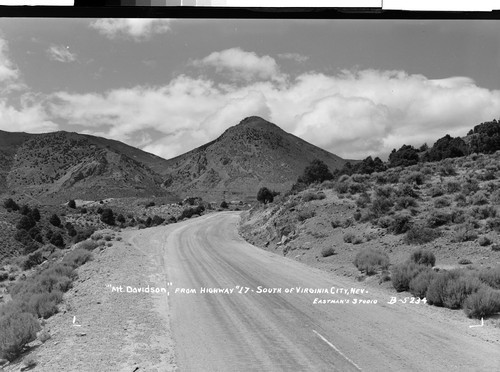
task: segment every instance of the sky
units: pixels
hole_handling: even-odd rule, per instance
[[[35,133],[63,130],[96,135],[118,140],[165,158],[174,157],[213,140],[248,116],[260,116],[313,144],[347,159],[362,159],[368,156],[380,156],[384,161],[392,149],[407,144],[419,146],[425,143],[431,145],[444,135],[463,136],[475,125],[500,117],[500,23],[496,21],[453,20],[379,20],[121,19],[60,19],[38,18],[25,19],[3,18],[0,22],[0,130]]]

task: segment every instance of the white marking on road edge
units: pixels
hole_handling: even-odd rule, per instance
[[[313,330],[312,331],[318,336],[326,343],[338,353],[343,357],[356,368],[360,371],[362,371],[362,369],[353,361],[343,353],[329,341],[319,333],[317,331]]]
[[[479,325],[473,325],[469,326],[470,328],[475,327],[483,327],[484,325],[484,320],[485,319],[481,318],[481,324]]]

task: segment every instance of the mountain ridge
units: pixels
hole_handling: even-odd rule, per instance
[[[62,131],[35,134],[0,131],[0,157],[4,160],[0,169],[0,192],[17,192],[40,200],[57,202],[71,198],[96,199],[115,197],[170,195],[175,199],[193,196],[200,196],[210,201],[254,199],[259,188],[264,186],[283,192],[290,188],[307,165],[315,158],[322,159],[332,170],[341,168],[348,161],[311,144],[285,131],[275,124],[256,116],[250,116],[225,130],[219,137],[185,153],[170,159],[165,159],[116,140],[76,132]]]

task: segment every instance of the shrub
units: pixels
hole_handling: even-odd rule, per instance
[[[19,230],[29,230],[35,226],[36,224],[36,222],[30,217],[25,215],[21,217],[21,218],[16,225],[16,228]]]
[[[362,193],[357,199],[356,201],[356,205],[360,208],[363,208],[367,206],[371,201],[371,200],[370,196],[366,193]]]
[[[453,181],[449,181],[445,184],[445,188],[448,194],[451,194],[460,191],[461,187],[459,182]]]
[[[64,247],[65,244],[62,235],[58,232],[57,232],[53,234],[50,239],[50,243],[58,247]]]
[[[338,181],[335,186],[335,190],[340,194],[344,194],[348,192],[349,190],[349,184],[346,182]]]
[[[29,313],[24,312],[20,313],[12,313],[6,316],[0,317],[0,349],[1,357],[6,359],[12,361],[21,354],[26,344],[36,339],[36,334],[41,328],[39,323],[35,317]]]
[[[478,191],[471,196],[471,203],[475,205],[484,205],[489,203],[489,199],[487,194],[485,191],[479,190],[481,191]]]
[[[446,224],[450,222],[451,220],[451,215],[447,213],[439,211],[433,211],[430,215],[427,220],[427,226],[431,228],[435,228]]]
[[[260,202],[265,204],[274,202],[273,201],[274,199],[273,191],[272,193],[267,187],[264,187],[260,188],[257,194],[257,200]]]
[[[444,177],[457,175],[457,173],[454,167],[450,164],[445,164],[438,169],[440,175]]]
[[[68,206],[69,208],[76,209],[76,204],[75,200],[71,199],[70,201],[69,199]]]
[[[472,208],[471,212],[471,216],[478,219],[483,219],[492,218],[496,217],[497,213],[497,212],[496,208],[490,205],[482,207],[476,207]]]
[[[405,238],[405,242],[412,245],[423,244],[428,243],[434,240],[440,236],[440,232],[436,230],[427,227],[421,226],[412,226],[407,232]]]
[[[322,249],[321,253],[322,257],[328,257],[334,255],[336,253],[334,248],[333,247],[330,247]]]
[[[497,266],[493,268],[486,268],[479,271],[478,275],[479,279],[489,286],[495,289],[500,289],[500,266]]]
[[[449,198],[445,197],[440,197],[434,201],[434,207],[436,208],[440,208],[447,207],[451,205],[451,201]]]
[[[326,198],[326,195],[322,192],[317,193],[307,192],[309,193],[305,193],[302,197],[302,201],[304,202],[308,202],[314,200],[321,200]]]
[[[19,209],[19,205],[11,198],[9,198],[5,200],[3,204],[4,208],[16,211],[20,210]]]
[[[438,197],[444,195],[444,190],[441,186],[437,185],[432,187],[431,188],[429,191],[429,195],[434,198],[434,197]]]
[[[491,315],[495,314],[500,311],[500,291],[492,289],[488,287],[481,287],[477,292],[472,294],[464,301],[463,306],[465,314],[470,318],[482,318]]]
[[[397,208],[400,209],[407,209],[412,207],[416,207],[418,206],[417,202],[415,198],[410,196],[401,196],[397,198],[395,203]]]
[[[37,361],[35,357],[31,355],[29,355],[25,357],[23,361],[23,365],[24,365],[26,369],[32,368],[37,365]]]
[[[374,216],[379,217],[389,212],[393,205],[393,203],[390,199],[383,197],[377,197],[372,203],[370,210],[374,215]]]
[[[89,251],[82,249],[75,249],[65,255],[62,261],[62,262],[67,264],[75,268],[80,266],[91,260],[92,260],[92,255]]]
[[[116,217],[116,221],[123,224],[124,222],[125,224],[126,220],[124,216],[122,215],[124,214],[120,214]]]
[[[491,244],[492,243],[489,237],[485,236],[481,236],[480,238],[479,236],[478,242],[480,246],[487,246]]]
[[[30,217],[35,221],[37,222],[40,221],[41,216],[39,211],[36,207],[32,209],[28,215]]]
[[[375,274],[379,270],[386,270],[388,267],[390,262],[387,254],[378,250],[367,248],[369,249],[364,249],[358,252],[353,263],[358,269],[358,270],[366,272],[367,275],[371,275]]]
[[[49,220],[49,221],[53,226],[58,227],[61,225],[61,221],[57,214],[52,214]]]
[[[400,292],[409,290],[409,285],[412,279],[418,275],[419,273],[427,268],[427,266],[417,264],[413,262],[407,262],[394,266],[391,273],[391,279],[393,286],[397,292]]]
[[[102,210],[101,216],[100,220],[104,223],[108,225],[115,225],[115,217],[113,212],[112,209],[108,208]]]
[[[488,228],[495,231],[500,232],[500,218],[496,217],[497,218],[489,218],[486,223],[487,223]]]
[[[220,205],[221,208],[226,209],[229,207],[227,202],[226,201],[222,201]]]
[[[62,292],[58,290],[54,290],[49,293],[47,292],[42,293],[34,294],[29,298],[28,303],[29,305],[37,315],[39,317],[46,319],[58,312],[57,304],[63,301],[62,300],[63,296]]]
[[[302,222],[315,216],[315,214],[314,210],[303,210],[298,212],[298,216],[297,216],[299,221]]]
[[[154,215],[152,221],[152,225],[155,226],[161,225],[164,221],[165,223],[165,219],[157,215]]]
[[[490,199],[493,204],[499,205],[500,203],[500,189],[496,189],[498,190],[493,191],[491,195]]]
[[[412,224],[410,216],[405,214],[394,215],[393,221],[390,223],[389,231],[396,235],[405,233],[406,232],[410,229]]]
[[[426,268],[419,272],[415,277],[410,280],[409,285],[409,290],[411,294],[417,297],[422,298],[426,297],[427,290],[430,284],[437,276],[437,272],[430,268]]]
[[[28,255],[22,263],[22,266],[23,270],[28,270],[37,265],[41,264],[44,260],[40,251],[36,251]]]
[[[74,245],[74,249],[83,249],[89,251],[91,251],[97,248],[98,244],[93,240],[84,240]]]
[[[463,193],[459,193],[454,199],[457,203],[457,206],[461,207],[465,207],[467,204],[467,198]]]
[[[479,184],[477,180],[473,179],[467,179],[465,183],[462,184],[462,192],[467,196],[476,192],[479,190]]]
[[[394,191],[394,189],[390,186],[380,186],[375,188],[375,196],[378,198],[390,198]]]
[[[42,330],[38,335],[38,339],[43,343],[44,343],[51,338],[51,336],[49,332],[45,330]]]
[[[335,220],[330,222],[333,229],[335,229],[342,226],[342,224],[340,220]]]
[[[418,249],[413,252],[412,253],[409,260],[417,264],[422,265],[429,266],[431,267],[435,265],[435,261],[436,261],[435,257],[433,253],[427,250],[419,249]]]
[[[468,265],[472,263],[472,261],[468,259],[464,258],[461,259],[457,262],[461,265]]]
[[[463,303],[468,296],[478,291],[483,285],[479,279],[471,275],[463,274],[455,280],[449,280],[445,289],[445,292],[443,296],[443,303],[445,307],[452,309],[457,309],[462,307]]]
[[[348,187],[348,190],[351,195],[367,191],[366,190],[366,186],[360,183],[350,183]]]
[[[451,240],[456,243],[471,241],[475,240],[478,236],[477,232],[475,228],[472,224],[468,223],[465,223],[460,225],[456,228]]]
[[[447,271],[440,271],[436,276],[436,277],[430,284],[428,288],[426,297],[429,304],[442,307],[444,304],[444,298],[448,281],[452,280],[456,280],[458,278],[458,274]]]
[[[198,205],[197,207],[191,208],[187,208],[183,210],[180,217],[177,219],[190,218],[194,215],[201,215],[205,209],[202,205]]]
[[[356,237],[354,233],[350,232],[349,232],[345,234],[344,234],[343,238],[344,242],[348,243],[352,243]]]
[[[420,172],[412,172],[403,178],[403,182],[407,184],[406,186],[411,186],[408,184],[412,184],[421,185],[424,183],[424,175]]]
[[[393,221],[393,218],[389,216],[383,216],[379,218],[377,222],[377,225],[382,228],[388,228],[392,225]]]
[[[484,286],[478,278],[467,272],[462,270],[453,270],[451,271],[447,271],[439,272],[435,279],[430,284],[427,293],[427,299],[429,304],[437,306],[444,306],[453,309],[461,308],[467,297],[476,292],[483,286]]]

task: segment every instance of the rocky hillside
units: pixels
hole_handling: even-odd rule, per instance
[[[435,265],[441,268],[454,268],[467,267],[474,271],[497,267],[496,286],[500,289],[499,273],[500,269],[500,150],[493,154],[476,154],[437,162],[421,163],[408,167],[397,167],[371,174],[343,175],[335,181],[326,181],[321,184],[312,185],[306,190],[280,197],[274,203],[257,205],[243,214],[240,232],[250,243],[271,251],[328,271],[378,284],[391,279],[388,271],[407,261],[411,254],[419,248],[435,255]],[[384,259],[386,265],[370,273],[355,265],[358,256],[372,251]]]
[[[24,196],[39,203],[46,203],[66,201],[71,198],[88,199],[93,200],[111,197],[154,195],[164,195],[168,192],[162,187],[163,177],[151,168],[161,169],[166,160],[119,142],[75,133],[61,132],[42,134],[34,134],[1,132],[0,151],[1,162],[0,175],[0,192],[15,193],[17,198]]]
[[[254,199],[259,188],[264,186],[277,191],[285,191],[292,185],[310,162],[316,158],[327,164],[332,170],[342,168],[348,161],[308,143],[301,139],[258,117],[249,117],[227,130],[217,139],[178,157],[167,160],[116,141],[98,137],[65,132],[35,134],[0,132],[0,194],[13,192],[39,203],[66,201],[70,198],[90,200],[136,196],[155,196],[172,194],[173,198],[199,196],[211,201]]]
[[[264,186],[277,191],[283,191],[288,190],[309,163],[316,158],[321,160],[333,170],[341,168],[347,161],[335,155],[317,147],[291,134],[284,131],[276,125],[266,121],[259,117],[248,117],[235,126],[228,129],[217,139],[178,157],[168,160],[168,165],[164,174],[166,178],[165,185],[167,189],[185,196],[199,195],[209,200],[254,200],[259,188]]]

